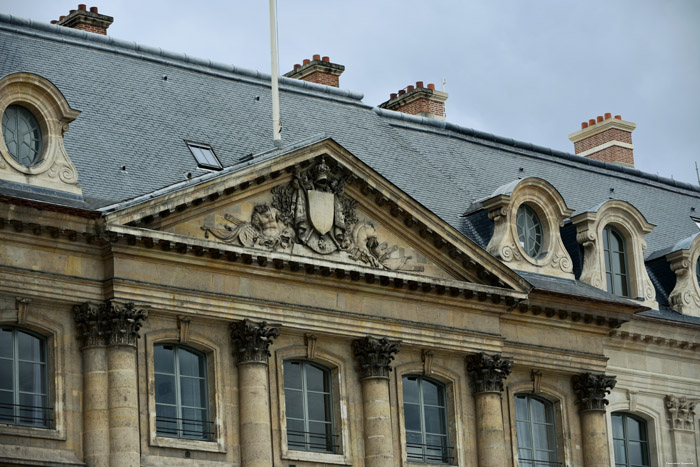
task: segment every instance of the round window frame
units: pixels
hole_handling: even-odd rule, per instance
[[[531,258],[536,259],[540,258],[546,253],[545,244],[546,229],[545,224],[536,209],[532,207],[530,203],[525,202],[520,203],[515,213],[515,223],[516,237],[524,253]],[[518,221],[521,211],[526,215],[528,214],[528,210],[533,213],[540,227],[540,243],[535,255],[531,255],[522,244],[523,240],[520,236],[518,226]]]
[[[5,106],[0,117],[3,119],[9,107],[14,106],[22,108],[29,112],[36,121],[38,125],[41,136],[41,146],[39,149],[38,161],[30,165],[24,165],[12,154],[7,146],[7,143],[5,138],[4,129],[2,131],[2,135],[0,138],[4,146],[3,149],[6,150],[10,157],[21,166],[27,168],[37,167],[43,163],[46,155],[47,137],[47,130],[48,128],[43,118],[37,117],[36,112],[27,106],[20,103],[13,102]]]
[[[556,240],[553,236],[556,229],[552,226],[551,216],[547,216],[547,210],[534,200],[528,197],[519,202],[514,204],[511,209],[511,219],[510,226],[514,243],[517,250],[524,260],[538,267],[546,266],[551,260],[554,250],[551,246],[556,244]],[[534,211],[540,221],[542,228],[542,243],[539,255],[535,257],[530,256],[521,244],[517,229],[517,214],[521,206],[525,205]]]

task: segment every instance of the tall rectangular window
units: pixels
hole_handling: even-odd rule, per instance
[[[421,376],[404,376],[402,380],[403,392],[404,414],[406,436],[407,458],[409,462],[415,462],[445,464],[451,462],[452,458],[449,454],[450,449],[447,431],[447,415],[445,390],[443,385]]]
[[[523,467],[551,467],[558,466],[553,404],[535,395],[515,395],[515,407],[516,431],[518,450],[518,466]]]
[[[646,422],[640,418],[630,414],[620,412],[612,413],[613,442],[614,446],[615,464],[616,467],[650,467],[647,427]]]

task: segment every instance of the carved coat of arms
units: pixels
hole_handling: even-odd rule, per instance
[[[399,248],[377,240],[377,232],[370,223],[358,221],[356,213],[357,202],[344,194],[345,178],[334,175],[322,156],[318,163],[304,171],[298,170],[288,184],[275,187],[271,190],[273,197],[271,204],[260,204],[255,206],[249,222],[243,221],[229,214],[223,218],[231,224],[220,227],[202,226],[206,237],[211,234],[225,243],[276,250],[289,248],[293,244],[302,245],[319,254],[326,255],[336,252],[344,252],[350,259],[381,268],[395,270],[422,271],[424,266],[406,264],[411,257],[393,255]]]

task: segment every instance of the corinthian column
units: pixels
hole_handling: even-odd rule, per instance
[[[576,395],[576,402],[579,406],[579,413],[581,426],[584,467],[610,467],[608,440],[606,432],[605,407],[608,403],[606,396],[614,387],[616,383],[615,377],[602,374],[583,373],[572,377],[573,388]]]
[[[269,398],[268,365],[269,347],[280,332],[279,328],[273,327],[267,327],[267,322],[255,323],[248,320],[232,323],[232,340],[237,349],[237,363],[238,369],[241,466],[246,467],[256,467],[273,466]]]
[[[105,304],[86,303],[74,306],[74,316],[78,330],[78,338],[82,339],[83,393],[83,445],[84,461],[87,467],[109,467],[109,434],[108,389],[106,341],[104,330]]]
[[[475,401],[476,421],[477,452],[479,467],[501,467],[507,465],[505,440],[501,399],[501,394],[504,388],[503,381],[512,371],[512,359],[503,359],[497,354],[491,356],[481,353],[467,358],[467,371],[472,384]]]
[[[391,410],[389,398],[389,373],[391,369],[390,363],[400,348],[400,343],[383,338],[379,339],[369,336],[352,341],[353,352],[359,364],[359,371],[362,388],[364,424],[365,467],[382,467],[394,465],[392,428],[391,419]]]
[[[137,363],[136,359],[138,332],[147,315],[146,311],[138,308],[132,303],[123,304],[111,302],[105,305],[104,323],[107,340],[108,386],[110,466],[136,467],[140,465],[139,407],[138,394]]]

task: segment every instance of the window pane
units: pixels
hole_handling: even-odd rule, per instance
[[[0,391],[0,422],[7,423],[14,423],[13,415],[14,411],[13,393],[9,391]]]
[[[175,381],[175,377],[172,375],[167,375],[155,374],[155,395],[156,403],[176,404]]]
[[[425,449],[426,455],[426,461],[431,462],[447,462],[448,450],[446,449],[447,445],[445,436],[426,435],[426,445]]]
[[[12,367],[12,360],[0,359],[0,389],[13,390],[13,380],[14,382]]]
[[[328,394],[308,392],[307,404],[308,410],[309,420],[320,421],[330,421],[330,398]]]
[[[12,358],[13,354],[12,335],[12,329],[0,329],[0,357]]]
[[[42,350],[42,341],[36,337],[20,331],[19,330],[16,334],[18,341],[18,355],[19,359],[39,362],[43,361]]]
[[[532,460],[533,456],[532,451],[528,449],[524,449],[520,448],[518,451],[518,458],[519,460],[518,465],[520,466],[533,467],[533,463],[526,461],[528,460]]]
[[[551,444],[550,442],[548,430],[549,427],[546,425],[538,424],[534,424],[533,427],[534,441],[534,445],[536,449],[550,449]]]
[[[523,447],[532,448],[532,443],[530,425],[528,422],[524,422],[518,421],[516,424],[516,432],[518,444],[518,447]]]
[[[422,384],[423,398],[424,404],[431,405],[444,406],[444,402],[441,394],[440,387],[430,381],[422,380]]]
[[[308,436],[311,450],[322,451],[332,451],[331,425],[330,424],[314,422],[309,422],[309,432]]]
[[[620,439],[624,438],[623,427],[623,421],[621,415],[612,415],[612,419],[613,437]]]
[[[418,460],[422,460],[423,454],[422,438],[420,433],[406,432],[407,442],[407,453],[409,459]]]
[[[418,381],[417,377],[403,377],[403,384],[404,402],[408,403],[419,404]]]
[[[286,361],[283,368],[284,374],[284,387],[287,388],[302,389],[301,374],[301,362],[294,362]]]
[[[645,439],[642,433],[642,427],[640,422],[628,416],[626,417],[627,421],[627,436],[629,440],[633,440],[637,441]]]
[[[303,393],[300,391],[289,389],[285,390],[285,396],[286,416],[289,418],[304,419],[303,401]]]
[[[303,421],[299,420],[293,420],[287,419],[287,431],[288,445],[290,449],[305,449],[305,444],[304,425]]]
[[[45,405],[44,400],[44,396],[20,393],[19,403],[20,403],[19,411],[20,419],[20,423],[34,425],[44,425],[45,423],[44,409]]]
[[[642,443],[635,441],[629,441],[628,446],[628,453],[630,464],[637,465],[646,465],[646,459],[644,453],[644,447]]]
[[[427,407],[426,405],[425,410],[425,421],[424,419],[426,433],[441,434],[445,434],[444,428],[444,419],[443,421],[444,410],[440,408],[434,407]]]
[[[527,398],[519,396],[516,396],[515,401],[516,420],[529,420],[529,413],[527,405]]]
[[[182,419],[181,423],[183,434],[183,436],[188,437],[201,438],[205,436],[206,429],[206,425],[204,422],[206,419],[206,411],[199,409],[182,408]]]
[[[159,435],[174,436],[178,436],[177,425],[177,412],[175,406],[165,406],[157,404],[156,407],[156,422],[157,432]]]
[[[178,350],[179,366],[180,375],[202,377],[204,376],[204,359],[199,355],[180,347]]]
[[[155,372],[162,373],[175,374],[174,365],[174,346],[164,346],[160,345],[155,347],[154,348],[154,366]]]
[[[534,398],[530,398],[530,405],[532,417],[533,422],[542,423],[546,422],[545,408],[545,404],[541,401]]]
[[[421,432],[420,413],[420,406],[412,404],[404,404],[405,426],[405,430],[416,431]]]
[[[615,462],[618,463],[626,464],[627,460],[626,459],[625,445],[624,440],[618,440],[614,440],[614,444]]]
[[[19,361],[18,364],[19,374],[18,378],[19,386],[19,390],[25,392],[44,393],[44,379],[43,377],[44,365],[39,363],[32,363]]]
[[[316,391],[329,392],[328,383],[328,378],[326,378],[326,373],[322,370],[312,365],[305,365],[306,376],[307,390],[312,391]]]
[[[203,397],[205,393],[204,380],[198,378],[180,377],[180,388],[181,406],[198,407],[202,408],[205,406]]]

